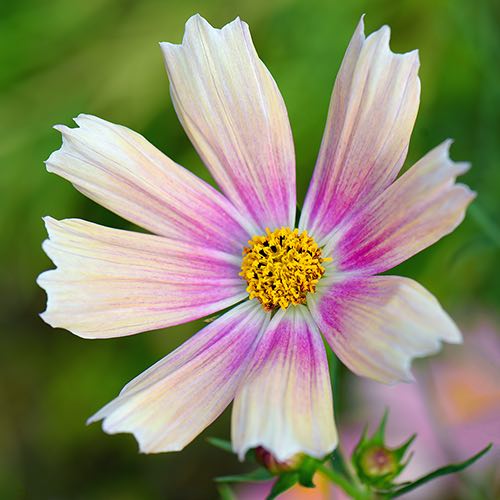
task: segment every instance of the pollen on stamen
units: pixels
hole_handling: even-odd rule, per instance
[[[271,311],[279,307],[285,309],[290,305],[304,304],[308,293],[314,293],[318,282],[325,272],[323,263],[332,259],[322,257],[322,251],[313,238],[308,235],[307,231],[299,232],[300,230],[283,227],[272,232],[266,227],[266,235],[255,236],[248,242],[249,246],[244,248],[243,252],[242,269],[240,274],[248,283],[247,289],[250,299],[258,299],[266,311]]]

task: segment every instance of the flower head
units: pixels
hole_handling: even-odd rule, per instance
[[[455,184],[456,177],[467,169],[467,164],[452,162],[448,156],[449,140],[438,146],[400,177],[419,103],[418,53],[394,54],[389,47],[389,29],[385,27],[365,38],[361,20],[350,43],[335,84],[327,124],[314,174],[296,227],[296,201],[294,147],[285,105],[274,81],[254,49],[247,25],[238,19],[218,30],[198,15],[189,19],[182,44],[161,43],[176,111],[190,139],[222,191],[217,191],[160,152],[141,136],[124,127],[85,114],[76,118],[77,128],[58,126],[64,145],[47,160],[47,168],[72,182],[85,195],[153,234],[147,234],[111,229],[77,219],[57,221],[46,217],[49,238],[43,246],[57,267],[40,275],[39,283],[48,293],[47,309],[42,316],[52,326],[65,328],[86,339],[123,336],[184,323],[233,307],[188,341],[124,387],[119,395],[89,420],[102,420],[106,433],[132,432],[144,452],[181,450],[233,401],[232,444],[242,458],[250,448],[263,447],[281,464],[302,453],[321,458],[337,446],[328,367],[322,334],[345,364],[356,373],[387,383],[411,379],[410,359],[438,351],[441,341],[460,342],[460,333],[432,295],[414,281],[396,276],[375,276],[414,255],[457,227],[474,195],[467,187]]]
[[[326,270],[322,264],[327,260],[322,257],[321,249],[314,240],[304,230],[300,235],[298,229],[282,228],[273,232],[266,228],[266,236],[254,236],[249,242],[249,247],[245,247],[243,251],[244,255],[240,274],[248,283],[247,291],[250,299],[257,298],[266,311],[271,311],[278,307],[285,309],[290,305],[306,304],[308,293],[314,293],[318,282]]]

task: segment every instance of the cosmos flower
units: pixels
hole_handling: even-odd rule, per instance
[[[182,45],[161,43],[176,111],[190,139],[219,186],[219,192],[164,155],[137,133],[93,116],[81,115],[75,120],[79,128],[56,127],[63,135],[63,146],[48,158],[47,169],[67,179],[86,196],[154,234],[145,234],[106,228],[86,221],[45,219],[49,236],[43,247],[57,267],[38,277],[49,298],[43,320],[85,338],[119,337],[180,324],[231,308],[166,357],[125,386],[120,395],[89,420],[102,420],[106,433],[133,432],[143,452],[180,451],[233,401],[232,443],[241,458],[247,450],[261,445],[282,462],[300,452],[321,458],[337,445],[328,367],[322,335],[352,372],[388,383],[411,380],[410,359],[438,351],[441,341],[460,342],[460,333],[432,295],[413,280],[395,276],[377,276],[435,242],[458,226],[474,193],[454,180],[468,165],[449,160],[449,140],[434,149],[399,178],[419,105],[418,53],[394,54],[389,47],[389,30],[386,26],[366,38],[361,20],[350,43],[335,84],[324,136],[312,181],[297,222],[294,147],[285,105],[274,80],[255,52],[247,25],[238,19],[219,30],[197,15],[188,20]]]

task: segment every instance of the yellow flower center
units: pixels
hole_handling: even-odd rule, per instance
[[[296,305],[305,303],[307,294],[315,292],[316,286],[325,271],[322,263],[332,259],[321,257],[321,249],[305,230],[300,235],[298,229],[291,230],[283,227],[272,232],[266,228],[266,235],[254,236],[249,242],[249,247],[245,247],[243,251],[242,269],[240,274],[248,283],[247,290],[251,299],[257,298],[267,312],[279,307],[285,309],[291,304]]]

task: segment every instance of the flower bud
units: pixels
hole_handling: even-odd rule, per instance
[[[364,483],[370,486],[383,489],[390,488],[393,484],[393,480],[400,474],[407,464],[411,456],[403,462],[403,458],[407,450],[414,439],[415,435],[411,436],[406,442],[396,448],[390,448],[385,443],[385,426],[387,418],[387,412],[383,418],[376,432],[369,439],[365,431],[362,436],[353,453],[352,461],[360,480]]]
[[[380,446],[373,446],[365,449],[360,455],[359,460],[361,468],[367,476],[374,477],[384,476],[388,474],[392,474],[397,471],[398,463],[394,455],[391,450]]]

